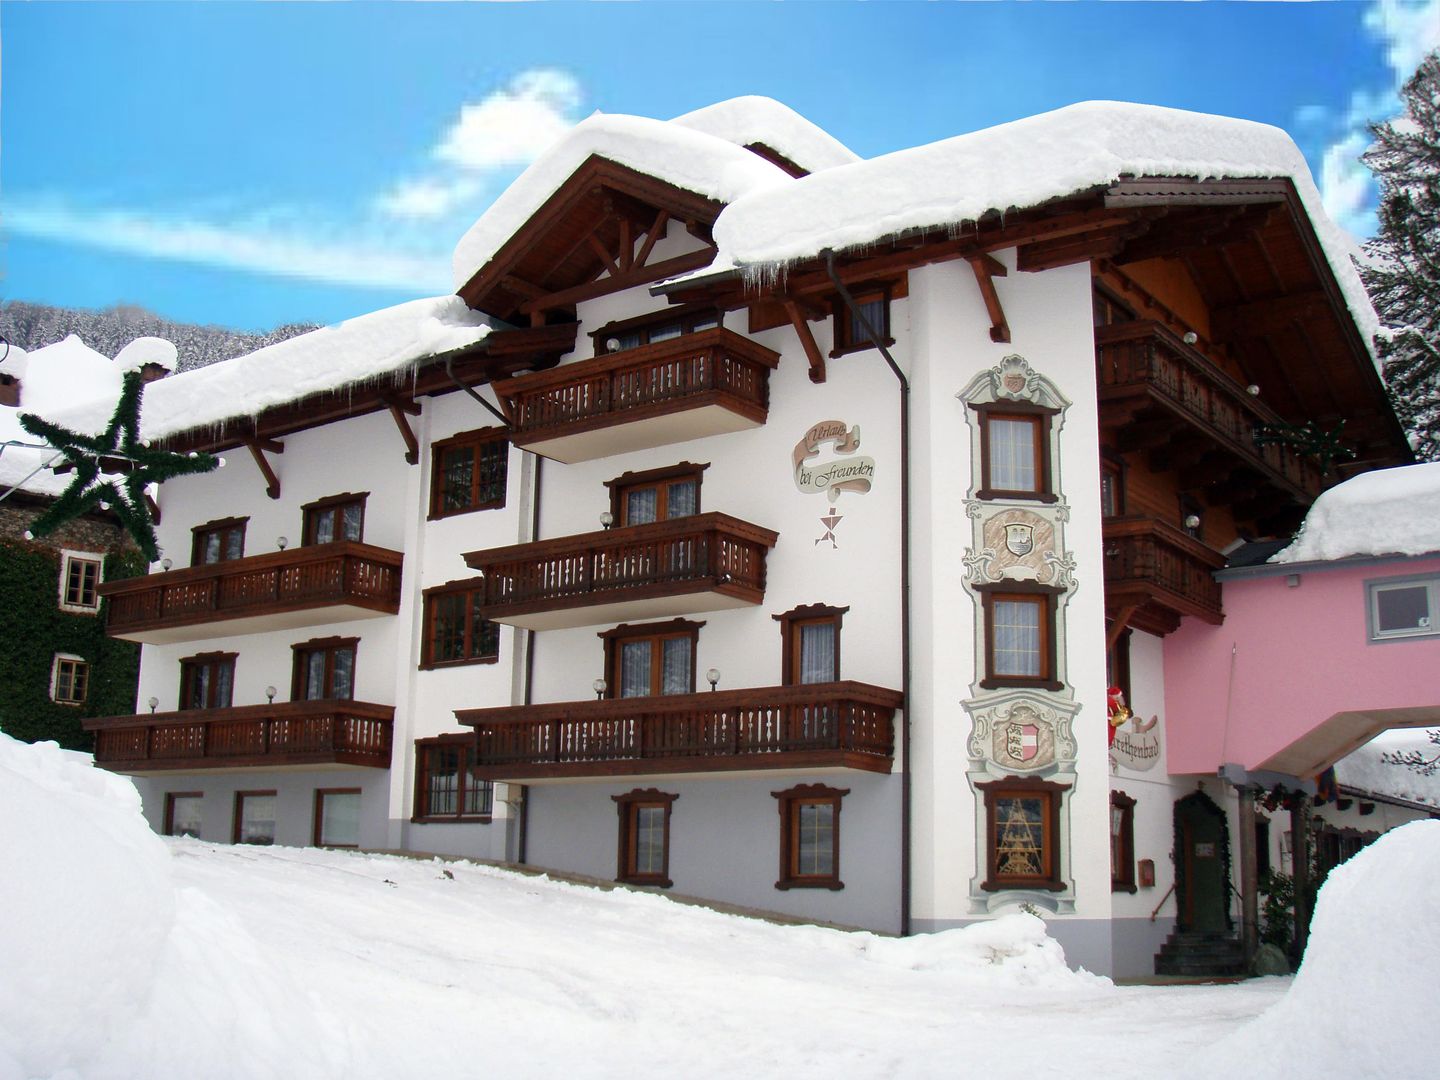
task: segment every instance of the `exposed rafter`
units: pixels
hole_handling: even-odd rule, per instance
[[[809,364],[809,375],[811,382],[819,384],[827,380],[825,359],[815,340],[804,312],[795,300],[786,298],[782,302],[785,310],[806,354]]]
[[[969,257],[969,261],[991,322],[990,337],[994,343],[1007,343],[1011,341],[1010,330],[993,278],[1007,276],[1009,269],[990,254],[980,254]]]
[[[250,438],[244,442],[267,484],[266,495],[273,500],[279,500],[281,495],[281,482],[264,453],[282,454],[285,448],[282,442],[272,439]]]
[[[394,395],[386,395],[382,399],[389,411],[397,427],[406,447],[405,459],[411,466],[419,463],[419,446],[418,441],[406,417],[421,415],[422,407],[418,402],[399,398]]]

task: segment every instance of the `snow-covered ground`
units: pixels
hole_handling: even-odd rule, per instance
[[[144,828],[132,787],[53,747],[30,748],[0,736],[0,912],[0,1077],[146,1078],[669,1077],[1166,1077],[1214,1075],[1235,1065],[1226,1039],[1248,1038],[1245,1054],[1291,1052],[1296,1019],[1243,1031],[1243,1025],[1280,1001],[1321,1030],[1345,989],[1330,970],[1318,972],[1299,1002],[1287,978],[1216,987],[1115,987],[1106,980],[1067,970],[1039,921],[1022,914],[967,930],[905,940],[765,923],[676,904],[660,896],[579,887],[474,865],[303,849],[228,847],[154,837]],[[1423,1076],[1391,1070],[1383,1015],[1408,1015],[1389,998],[1440,966],[1434,931],[1387,985],[1378,960],[1360,973],[1374,1006],[1353,1007],[1348,1052],[1313,1034],[1307,1036],[1338,1076]],[[1440,824],[1410,841],[1404,860],[1440,866]],[[1392,866],[1380,906],[1440,923],[1400,889]],[[1361,863],[1380,864],[1384,840],[1344,867],[1351,892],[1365,892]],[[1350,932],[1330,926],[1331,954],[1351,948]],[[1373,1011],[1371,1042],[1354,1037]],[[1318,1075],[1279,1066],[1264,1075]]]

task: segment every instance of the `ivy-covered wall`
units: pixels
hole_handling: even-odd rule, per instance
[[[108,601],[102,601],[99,615],[74,614],[59,610],[60,547],[105,552],[103,579],[108,581],[145,573],[145,561],[113,526],[89,523],[85,538],[57,536],[55,548],[48,542],[28,542],[8,528],[0,529],[0,731],[24,741],[56,740],[62,747],[90,751],[93,738],[80,727],[82,717],[134,713],[139,661],[139,645],[107,637],[104,627]],[[81,656],[90,663],[88,695],[83,705],[58,705],[49,697],[53,656],[60,652]],[[97,544],[97,531],[104,530],[104,544]]]

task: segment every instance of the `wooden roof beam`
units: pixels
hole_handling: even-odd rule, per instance
[[[1266,336],[1291,327],[1294,323],[1324,317],[1329,313],[1328,299],[1322,290],[1315,290],[1268,297],[1230,305],[1214,307],[1211,311],[1212,327],[1217,337],[1228,339]]]
[[[634,265],[639,266],[645,265],[657,241],[665,235],[670,217],[669,212],[664,209],[660,209],[651,225],[646,229],[644,241],[634,260]]]
[[[806,354],[809,364],[809,376],[812,383],[820,384],[826,382],[826,366],[825,359],[817,344],[805,315],[796,301],[788,298],[782,302],[785,310]]]
[[[277,440],[253,437],[246,440],[245,444],[267,484],[266,493],[271,500],[279,500],[281,495],[281,484],[277,474],[265,456],[266,452],[280,454],[284,452],[284,445]]]
[[[525,301],[520,306],[520,312],[531,315],[560,307],[569,307],[589,299],[703,268],[713,261],[717,250],[711,247],[680,255],[651,265],[633,267],[629,270]]]
[[[420,404],[412,400],[405,400],[393,394],[386,394],[381,399],[388,409],[398,429],[406,448],[405,461],[412,466],[419,463],[419,443],[405,416],[419,416],[421,412]]]
[[[972,255],[968,260],[973,272],[991,322],[989,334],[992,342],[1008,344],[1011,340],[1011,333],[993,278],[1008,276],[1008,268],[990,254]]]

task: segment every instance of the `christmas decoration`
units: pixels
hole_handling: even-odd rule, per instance
[[[1254,430],[1253,439],[1257,446],[1278,443],[1291,446],[1301,453],[1315,458],[1323,473],[1329,473],[1333,464],[1337,461],[1353,459],[1356,455],[1354,451],[1340,444],[1340,437],[1345,422],[1342,418],[1333,428],[1323,429],[1313,421],[1302,425],[1271,425],[1259,426]]]
[[[31,539],[49,534],[63,524],[96,507],[111,508],[150,562],[159,559],[159,551],[145,495],[145,486],[177,476],[209,472],[222,463],[214,455],[194,453],[187,455],[152,449],[139,439],[139,421],[143,379],[138,369],[124,373],[120,398],[105,431],[90,437],[25,412],[17,417],[24,430],[43,441],[74,474],[73,482],[31,526],[26,538]]]
[[[1107,689],[1108,741],[1108,745],[1113,745],[1117,730],[1131,717],[1132,713],[1125,701],[1123,692],[1120,687],[1112,686]]]

